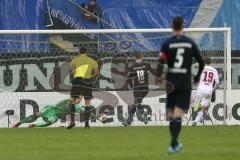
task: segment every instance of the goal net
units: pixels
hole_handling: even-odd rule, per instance
[[[1,90],[0,101],[0,127],[5,127],[9,124],[5,111],[10,110],[14,110],[14,115],[10,115],[10,122],[16,122],[31,114],[40,110],[47,105],[54,104],[69,97],[71,86],[71,77],[69,73],[69,63],[73,57],[78,56],[79,47],[87,48],[89,56],[98,61],[100,73],[98,80],[94,81],[92,85],[94,99],[92,100],[92,104],[95,108],[94,112],[97,114],[101,113],[108,109],[113,117],[113,122],[104,125],[92,118],[91,126],[119,126],[127,116],[127,108],[133,104],[133,94],[131,89],[127,84],[127,71],[134,61],[133,56],[137,53],[143,53],[145,62],[149,63],[152,67],[156,67],[160,48],[164,41],[168,39],[172,34],[170,29],[110,29],[106,30],[0,30],[0,86]],[[231,34],[229,28],[189,28],[184,30],[185,34],[190,37],[197,43],[202,55],[211,57],[212,61],[212,66],[216,68],[219,74],[220,81],[220,85],[216,93],[216,100],[211,103],[208,113],[204,115],[205,119],[205,124],[223,124],[236,124],[231,115]],[[164,85],[156,85],[154,76],[149,74],[149,93],[143,100],[142,104],[151,120],[147,125],[168,125],[168,119],[166,118],[165,107],[166,97]],[[144,125],[142,118],[141,111],[134,118],[133,125]],[[184,123],[195,118],[196,114],[190,109],[184,118]],[[54,126],[62,125],[69,121],[69,117],[62,117]],[[83,118],[82,114],[76,114],[77,126],[83,125]],[[198,67],[194,62],[192,68],[193,76],[196,72]]]

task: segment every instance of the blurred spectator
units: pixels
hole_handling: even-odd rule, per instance
[[[84,16],[86,20],[96,23],[100,23],[101,22],[100,20],[102,17],[102,13],[101,8],[97,5],[96,0],[89,0],[89,4],[88,5],[84,3],[81,4],[81,14],[83,14],[83,16]]]

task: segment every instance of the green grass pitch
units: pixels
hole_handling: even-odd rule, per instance
[[[167,150],[169,143],[169,133],[167,127],[126,127],[104,128],[90,128],[92,129],[75,128],[71,130],[67,130],[64,128],[55,128],[29,129],[25,128],[13,129],[0,129],[0,160],[82,160],[166,160],[164,159],[173,160],[236,160],[240,158],[240,126],[206,126],[202,127],[183,127],[180,137],[180,142],[183,143],[183,149],[180,154],[172,155],[168,155]]]

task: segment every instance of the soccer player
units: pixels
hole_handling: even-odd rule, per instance
[[[215,91],[219,84],[219,82],[218,73],[216,69],[211,66],[211,59],[208,57],[207,56],[204,60],[205,64],[203,71],[201,75],[199,85],[194,97],[194,111],[197,112],[198,112],[196,119],[193,121],[192,126],[196,126],[198,122],[203,120],[203,113],[209,108],[211,100],[212,95]]]
[[[159,63],[158,68],[160,78],[163,72],[163,64],[166,64],[168,68],[166,76],[166,81],[170,82],[174,86],[174,90],[167,94],[166,112],[170,119],[170,125],[169,125],[171,137],[171,143],[168,149],[168,153],[170,154],[179,152],[183,146],[178,142],[178,138],[180,133],[182,120],[182,116],[184,112],[187,113],[189,106],[192,87],[191,78],[191,69],[193,58],[194,57],[199,64],[199,69],[197,74],[194,78],[194,82],[196,83],[199,81],[202,70],[203,70],[204,64],[198,48],[194,41],[184,35],[183,34],[183,27],[184,21],[182,17],[178,16],[173,19],[172,23],[172,27],[174,35],[164,42],[161,48]]]
[[[71,118],[71,122],[67,128],[68,129],[70,129],[75,126],[75,124],[74,103],[79,96],[84,96],[85,104],[85,115],[84,113],[85,121],[85,128],[89,128],[89,122],[90,114],[89,109],[90,111],[93,107],[91,104],[91,99],[93,99],[92,90],[92,84],[94,80],[95,80],[99,73],[98,68],[98,64],[95,60],[88,56],[87,48],[81,47],[79,51],[79,55],[77,57],[73,58],[70,64],[70,72],[73,76],[71,92],[70,104],[71,114],[70,113]]]
[[[69,106],[71,100],[67,99],[65,100],[64,100],[55,105],[49,105],[40,110],[40,112],[37,112],[25,118],[19,122],[14,125],[13,124],[13,128],[16,128],[20,126],[21,124],[26,123],[31,123],[35,121],[39,118],[42,117],[43,121],[38,123],[32,124],[29,125],[29,128],[40,127],[46,127],[55,123],[59,119],[71,113]],[[79,113],[85,111],[84,106],[80,106],[78,103],[80,102],[80,97],[75,103],[74,105],[75,111]]]
[[[125,123],[124,121],[123,124],[124,126],[131,125],[132,121],[133,121],[133,117],[136,111],[136,108],[138,108],[141,112],[143,115],[143,108],[141,108],[141,105],[142,101],[149,91],[148,78],[148,72],[150,72],[154,75],[156,76],[157,75],[155,70],[151,67],[151,65],[142,61],[143,57],[143,54],[139,53],[138,53],[134,55],[135,63],[131,66],[129,67],[128,72],[128,82],[130,86],[133,90],[134,102],[134,104],[130,106],[130,108],[128,112],[128,117]],[[144,117],[146,118],[143,118],[145,124],[147,124],[148,120],[148,118]]]

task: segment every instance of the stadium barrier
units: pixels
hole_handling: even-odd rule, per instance
[[[13,109],[16,113],[12,116],[10,116],[10,121],[15,122],[23,118],[27,115],[31,115],[34,111],[38,111],[48,104],[53,104],[57,103],[61,99],[68,98],[68,95],[57,92],[35,92],[31,93],[27,92],[18,92],[13,93],[1,93],[5,95],[0,97],[1,103],[7,104],[1,108],[0,121],[0,127],[7,127],[7,116],[2,112],[9,109]],[[93,126],[121,126],[121,121],[122,123],[124,117],[126,117],[128,106],[131,105],[131,101],[133,101],[132,93],[129,91],[117,93],[113,91],[103,92],[97,92],[99,91],[93,93],[95,98],[92,103],[96,108],[96,112],[102,111],[106,108],[110,109],[111,113],[114,117],[114,121],[108,124],[103,124],[100,122],[92,121],[91,124]],[[151,116],[151,120],[148,125],[159,126],[164,126],[168,124],[168,119],[166,118],[165,107],[165,95],[159,96],[153,91],[150,96],[144,99],[142,104],[148,111]],[[240,120],[240,116],[239,112],[240,108],[240,99],[233,97],[240,97],[240,90],[232,90],[232,97],[233,95],[232,102],[233,106],[228,108],[228,113],[226,121],[227,125],[235,125],[239,124]],[[222,125],[224,116],[223,115],[223,104],[221,100],[223,95],[222,96],[222,92],[216,92],[216,102],[212,103],[209,109],[210,116],[213,121],[214,125]],[[77,114],[77,126],[83,126],[84,122],[81,115]],[[64,120],[60,120],[53,126],[59,126],[65,125],[65,121],[69,122],[69,116]],[[135,115],[133,126],[144,126],[144,123],[139,121]],[[191,110],[189,110],[189,113],[184,116],[183,120],[183,124],[186,124],[189,118]],[[205,125],[212,125],[209,117],[205,114]],[[124,95],[129,98],[127,102],[122,99],[118,94]],[[10,103],[4,97],[8,97],[13,97]],[[101,97],[108,97],[108,101],[103,101]],[[193,114],[193,118],[197,115]]]

